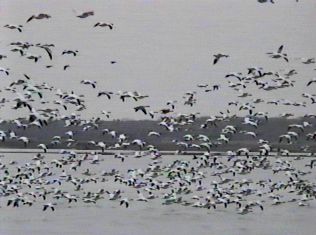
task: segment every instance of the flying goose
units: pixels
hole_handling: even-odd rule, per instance
[[[22,141],[23,142],[25,147],[27,147],[28,143],[30,142],[29,138],[25,137],[26,136],[22,136],[18,138],[18,141]]]
[[[40,147],[38,148],[44,149],[42,150],[46,153],[47,152],[47,148],[45,144],[40,144],[36,147]]]
[[[4,27],[11,29],[16,29],[20,32],[22,32],[22,27],[24,26],[20,25],[16,25],[6,24]]]
[[[33,15],[25,22],[27,23],[34,19],[39,19],[37,20],[43,19],[47,19],[51,18],[51,16],[47,14],[43,13],[41,13],[37,15]]]
[[[279,58],[283,58],[286,62],[290,62],[289,61],[287,57],[287,54],[286,53],[282,53],[283,49],[284,46],[282,45],[278,48],[277,52],[268,52],[267,54],[272,58],[278,59]]]
[[[43,211],[46,211],[49,207],[53,212],[55,210],[54,206],[58,205],[55,203],[47,203],[43,205]]]
[[[220,59],[223,58],[227,58],[230,56],[228,55],[219,53],[219,54],[212,55],[214,56],[213,65],[214,65],[219,62]]]
[[[146,116],[147,114],[147,110],[145,109],[151,107],[147,105],[148,106],[140,105],[142,106],[138,106],[134,107],[135,112],[138,112],[140,109]]]
[[[108,27],[111,31],[113,29],[114,25],[113,23],[106,23],[102,22],[98,22],[93,26],[95,27],[99,26],[97,27]]]
[[[125,204],[125,207],[128,208],[129,206],[129,202],[128,198],[125,198],[121,200],[120,203],[121,206]]]
[[[89,11],[85,12],[81,13],[83,14],[77,15],[78,18],[83,18],[81,19],[86,18],[90,16],[93,16],[94,15],[94,11]]]
[[[108,99],[111,99],[111,95],[115,94],[114,93],[110,91],[109,92],[107,91],[100,91],[97,96],[98,97],[103,96],[107,96]]]
[[[310,58],[306,59],[302,58],[303,61],[301,62],[304,64],[314,64],[315,62],[315,58]]]
[[[81,83],[86,85],[90,85],[94,88],[96,88],[96,84],[97,82],[96,81],[86,80],[82,80]]]
[[[274,0],[256,0],[260,3],[264,3],[269,2],[273,4],[275,3]]]
[[[68,54],[72,54],[73,56],[77,56],[78,52],[78,50],[64,50],[62,53],[62,55]],[[65,68],[64,69],[65,71]]]
[[[9,68],[5,69],[5,68],[0,67],[0,72],[2,72],[6,74],[8,77],[9,73]]]
[[[316,83],[316,77],[314,78],[313,78],[310,80],[309,81],[307,84],[307,86],[309,86],[313,83]]]
[[[34,60],[35,63],[43,56],[39,55],[27,54],[26,58],[32,60]]]

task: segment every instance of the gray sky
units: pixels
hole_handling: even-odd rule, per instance
[[[261,4],[254,0],[168,1],[141,0],[135,1],[81,1],[77,0],[57,1],[27,0],[29,1],[4,0],[0,1],[0,25],[11,24],[24,24],[23,33],[0,27],[0,52],[9,56],[0,62],[0,67],[10,68],[11,72],[10,76],[0,75],[0,87],[5,87],[11,82],[22,77],[23,73],[29,74],[37,82],[46,82],[51,85],[86,95],[88,109],[81,113],[85,117],[99,115],[101,109],[112,111],[114,118],[144,118],[143,113],[134,113],[133,107],[140,104],[149,104],[154,111],[164,107],[167,100],[178,100],[177,112],[199,112],[203,115],[211,115],[225,109],[227,102],[235,99],[237,93],[228,88],[225,74],[234,71],[246,72],[246,67],[261,66],[267,71],[289,70],[294,68],[300,73],[292,78],[297,81],[295,87],[270,92],[260,91],[252,85],[247,88],[248,92],[253,93],[253,97],[240,99],[243,103],[255,98],[274,99],[289,99],[295,101],[304,101],[300,94],[315,91],[315,86],[306,87],[307,81],[316,75],[315,65],[305,65],[300,62],[299,57],[314,57],[316,52],[316,20],[316,0],[302,0],[298,3],[294,0],[275,0],[276,4]],[[53,55],[55,59],[51,62],[42,50],[31,48],[30,52],[43,54],[43,58],[37,64],[11,52],[8,44],[13,41],[28,41],[34,43],[54,43]],[[125,91],[136,90],[143,94],[147,94],[151,97],[137,103],[131,100],[123,104],[117,97],[110,101],[105,98],[95,100],[98,90]],[[307,109],[288,106],[276,106],[259,105],[257,110],[268,111],[273,115],[278,115],[283,112],[293,112],[299,116],[313,111],[310,105]],[[282,43],[291,63],[269,58],[265,53],[269,51],[275,51]],[[198,91],[196,104],[193,108],[183,105],[183,93],[193,90]],[[221,84],[221,91],[206,94],[195,86],[199,83]],[[17,116],[22,112],[10,109],[13,104],[0,110],[0,117],[5,119]],[[26,24],[26,20],[32,15],[40,12],[50,14],[52,18],[48,20],[32,21]],[[212,65],[212,55],[218,53],[227,53],[231,58],[220,61],[216,66]],[[92,27],[98,21],[113,23],[115,28],[111,31]],[[96,80],[98,83],[95,91],[79,82],[84,79]],[[83,11],[94,10],[96,15],[85,19],[74,17]],[[64,49],[79,50],[78,57],[60,55]],[[70,64],[71,68],[65,72],[62,68],[66,64]],[[5,97],[10,93],[0,92],[0,98]],[[54,67],[48,70],[44,67],[51,63]],[[117,60],[117,64],[111,65],[110,60]]]

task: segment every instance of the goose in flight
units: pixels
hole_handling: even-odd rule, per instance
[[[51,18],[51,16],[47,14],[43,13],[41,13],[37,15],[33,15],[25,22],[27,23],[34,19],[40,20],[43,19],[47,19]]]
[[[201,88],[205,88],[208,87],[208,84],[197,84],[197,87]]]
[[[173,110],[175,109],[175,105],[177,102],[177,100],[168,100],[170,101],[167,101],[166,105],[170,106],[168,105],[170,105]]]
[[[105,192],[109,195],[109,200],[116,200],[120,198],[121,198],[121,190],[115,190],[115,191],[111,193],[108,191]]]
[[[256,0],[260,3],[264,3],[269,2],[273,4],[275,3],[274,0]]]
[[[13,207],[19,207],[19,203],[22,202],[23,204],[25,200],[21,197],[13,197],[15,198],[10,198],[7,203],[7,206],[10,206],[12,204]]]
[[[139,139],[136,139],[132,141],[133,146],[134,145],[138,145],[141,150],[145,145],[146,143]]]
[[[22,27],[24,26],[20,25],[17,25],[7,24],[3,27],[10,29],[16,29],[20,32],[22,32]]]
[[[77,15],[78,18],[83,18],[81,19],[86,18],[90,16],[93,16],[94,15],[94,11],[89,11],[85,12],[81,13],[83,14]]]
[[[53,212],[55,210],[54,206],[58,205],[55,203],[47,203],[43,205],[43,211],[46,211],[49,207]]]
[[[51,61],[52,59],[52,52],[50,48],[48,47],[51,45],[43,45],[37,44],[39,45],[35,45],[38,47],[44,49],[47,53],[50,59]]]
[[[220,134],[220,137],[216,139],[219,141],[223,141],[227,143],[229,142],[229,138],[224,135],[225,134]]]
[[[147,198],[138,190],[137,189],[138,198],[135,200],[140,201],[148,202]]]
[[[248,131],[242,131],[238,132],[243,134],[252,136],[254,138],[258,137],[256,136],[258,135],[254,132]]]
[[[14,47],[16,48],[12,48],[11,51],[14,52],[20,52],[20,55],[23,56],[25,55],[24,50],[19,47]]]
[[[0,66],[0,72],[2,72],[6,74],[7,75],[9,75],[9,67],[8,69],[2,68]]]
[[[27,59],[34,60],[35,64],[42,56],[38,55],[28,54],[26,57]]]
[[[291,70],[284,74],[287,78],[288,77],[298,74],[296,70],[294,69]],[[282,77],[278,74],[280,73],[275,73],[275,76],[280,77]]]
[[[100,141],[101,142],[98,142],[96,146],[100,147],[102,152],[104,152],[106,148],[106,144],[105,143]]]
[[[77,56],[78,52],[78,50],[64,50],[62,53],[62,55],[67,54],[72,54],[73,56]]]
[[[107,96],[108,99],[111,99],[111,95],[115,94],[112,92],[104,91],[100,91],[97,96],[98,97],[103,96]]]
[[[230,56],[228,55],[219,53],[219,54],[212,55],[214,56],[213,65],[214,65],[219,62],[220,59],[223,58],[227,58]]]
[[[287,141],[289,144],[292,143],[292,136],[288,134],[283,134],[285,135],[280,135],[279,138],[279,143],[281,143],[283,139],[287,140]]]
[[[159,137],[160,135],[160,133],[154,131],[150,131],[148,134],[148,136],[155,136]]]
[[[307,84],[307,86],[309,86],[313,83],[316,83],[316,78],[314,78],[310,80],[309,81]],[[1,70],[0,69],[0,71],[1,71]]]
[[[145,109],[151,107],[147,105],[148,106],[145,106],[141,105],[143,106],[138,106],[134,107],[135,112],[138,112],[140,109],[146,116],[147,114],[147,110]]]
[[[314,64],[315,62],[315,58],[310,58],[306,59],[302,58],[303,61],[301,62],[304,64]]]
[[[100,112],[103,114],[108,118],[110,118],[111,114],[111,111],[107,111],[103,110]]]
[[[99,26],[97,27],[108,27],[111,31],[113,29],[114,25],[113,23],[106,23],[102,22],[98,22],[93,26],[95,27]]]
[[[277,52],[268,52],[267,54],[272,58],[279,59],[277,58],[282,58],[287,62],[289,62],[287,56],[287,54],[286,53],[282,53],[284,46],[282,45],[278,48]]]
[[[86,80],[82,80],[81,83],[86,85],[90,85],[94,88],[96,88],[96,84],[97,82],[96,81]]]
[[[122,205],[126,205],[125,206],[127,209],[129,207],[129,203],[128,198],[125,198],[121,200],[120,203],[121,207]]]
[[[316,95],[312,94],[314,95],[305,92],[301,95],[305,98],[311,99],[312,103],[312,104],[316,103],[316,98],[315,97]]]
[[[258,127],[258,122],[250,119],[249,117],[245,117],[244,120],[244,122],[242,124],[250,125],[256,128]]]
[[[18,141],[22,141],[23,142],[25,147],[27,147],[28,143],[30,142],[29,138],[25,137],[26,136],[22,136],[18,138]]]
[[[40,144],[36,146],[40,148],[44,151],[45,154],[47,151],[47,146],[44,144]]]

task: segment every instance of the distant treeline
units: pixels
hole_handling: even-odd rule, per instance
[[[74,131],[74,140],[77,140],[70,148],[83,149],[95,149],[95,146],[88,144],[88,141],[102,141],[109,146],[113,145],[117,142],[117,138],[113,138],[108,134],[103,134],[101,130],[105,129],[114,130],[118,135],[124,133],[128,138],[128,143],[135,139],[141,139],[147,143],[155,146],[161,150],[175,150],[179,149],[184,150],[183,147],[177,146],[175,140],[180,141],[184,141],[183,135],[190,134],[194,137],[200,134],[207,135],[213,144],[212,150],[217,151],[235,150],[241,147],[247,147],[252,151],[258,150],[258,139],[268,140],[276,150],[280,148],[287,149],[291,151],[302,151],[302,147],[307,145],[310,146],[310,151],[316,151],[316,139],[306,140],[306,134],[315,132],[316,119],[308,118],[287,119],[283,118],[270,118],[269,120],[261,119],[258,128],[242,124],[243,118],[237,118],[221,121],[215,125],[210,125],[204,129],[199,126],[205,122],[206,118],[197,118],[195,122],[189,125],[179,126],[177,131],[170,132],[164,127],[159,125],[159,121],[147,120],[133,121],[135,120],[122,120],[104,121],[102,120],[98,122],[98,128],[93,127],[83,132],[83,127],[88,125],[78,126],[71,126],[65,127],[65,122],[61,120],[49,122],[47,126],[40,128],[32,126],[25,129],[19,128],[11,121],[7,121],[0,124],[0,130],[5,131],[14,131],[17,136],[25,136],[31,139],[28,148],[34,148],[41,143],[45,143],[50,148],[67,148],[65,131]],[[306,127],[304,132],[295,128],[290,131],[296,131],[299,135],[298,140],[289,145],[285,142],[279,143],[279,135],[287,133],[289,124],[301,124],[306,120],[314,126]],[[232,125],[236,127],[238,133],[230,135],[226,134],[231,140],[228,144],[216,144],[222,129],[227,125]],[[24,148],[23,143],[16,140],[7,138],[6,141],[0,143],[0,147],[13,148]],[[62,144],[54,146],[50,144],[53,136],[62,136]],[[240,130],[253,131],[257,134],[257,139],[241,133],[239,133]],[[153,136],[148,136],[149,131],[156,131],[160,133],[161,137]],[[137,146],[129,146],[128,149],[138,149]],[[202,143],[201,141],[195,140],[188,143]],[[195,147],[188,150],[197,150]]]

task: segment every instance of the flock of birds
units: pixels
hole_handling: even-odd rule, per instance
[[[123,102],[134,102],[133,111],[143,113],[146,117],[159,119],[157,130],[152,130],[142,139],[130,139],[128,135],[111,129],[98,130],[105,135],[110,135],[117,142],[112,145],[102,141],[90,140],[86,142],[104,152],[110,149],[119,150],[110,161],[116,161],[120,164],[128,164],[129,168],[125,173],[119,169],[96,171],[95,166],[102,167],[108,162],[110,157],[97,152],[82,154],[73,150],[61,150],[58,158],[54,159],[47,154],[48,149],[66,143],[69,148],[74,147],[76,143],[76,135],[70,128],[74,126],[81,126],[83,132],[98,128],[103,119],[112,117],[111,111],[99,110],[102,116],[86,120],[82,119],[79,113],[87,108],[84,94],[78,94],[73,91],[66,91],[45,82],[36,82],[30,75],[21,73],[19,79],[13,81],[0,92],[10,93],[0,100],[0,108],[13,103],[12,109],[27,112],[27,117],[12,120],[14,127],[26,131],[31,127],[45,128],[54,120],[64,121],[65,132],[53,137],[50,143],[41,143],[37,146],[45,152],[38,154],[28,161],[7,159],[4,155],[0,160],[0,201],[6,200],[6,205],[14,207],[41,205],[43,211],[53,210],[67,203],[71,205],[81,202],[88,204],[97,204],[102,200],[108,200],[128,208],[134,203],[148,203],[159,199],[163,205],[171,205],[187,206],[211,210],[222,208],[236,208],[237,213],[244,214],[257,210],[263,210],[266,204],[275,206],[287,203],[296,203],[300,206],[308,206],[310,201],[316,199],[316,186],[311,177],[316,161],[311,153],[308,159],[303,157],[287,158],[268,156],[276,149],[274,143],[264,139],[258,139],[258,153],[254,154],[246,147],[227,152],[224,157],[211,153],[213,145],[224,145],[230,142],[233,136],[238,133],[257,139],[259,135],[255,132],[261,124],[269,121],[269,113],[257,110],[256,104],[262,103],[273,106],[281,105],[311,109],[316,102],[316,95],[303,92],[304,102],[281,99],[270,100],[262,98],[251,98],[255,89],[266,92],[291,88],[295,85],[295,77],[298,73],[294,68],[289,71],[269,71],[261,67],[249,67],[246,72],[229,73],[225,76],[232,91],[236,93],[236,100],[227,103],[227,111],[209,117],[199,128],[211,130],[220,123],[227,123],[216,140],[204,134],[195,135],[188,133],[180,140],[174,140],[173,144],[179,146],[178,154],[185,150],[200,150],[204,154],[191,157],[181,156],[173,158],[164,158],[157,147],[148,143],[147,136],[161,137],[160,128],[173,133],[195,124],[199,113],[176,114],[177,106],[182,104],[193,108],[198,101],[197,96],[199,92],[218,92],[224,84],[197,84],[196,91],[189,91],[183,94],[183,100],[169,100],[159,110],[151,110],[151,106],[143,103],[150,96],[136,91],[112,91],[99,89],[97,81],[84,79],[78,85],[86,86],[87,92],[95,94],[97,101],[119,99]],[[290,145],[302,138],[314,145],[316,138],[316,132],[310,120],[315,119],[316,115],[312,113],[306,113],[304,122],[292,124],[279,137],[279,142]],[[56,55],[55,44],[16,41],[9,44],[10,51],[37,63],[44,58],[44,54],[32,54],[32,48],[40,48],[51,63]],[[11,128],[10,130],[0,130],[0,141],[21,141],[26,148],[33,138],[25,135],[18,136]],[[276,51],[266,53],[268,57],[288,64],[291,60],[282,44]],[[50,14],[40,13],[27,18],[26,25],[51,19]],[[230,107],[235,107],[245,116],[241,124],[242,128],[228,124],[238,116],[233,114]],[[213,57],[214,66],[229,59],[229,54],[216,53]],[[115,30],[115,24],[108,22],[97,22],[90,27],[101,27],[107,30]],[[75,57],[80,54],[80,50],[64,49],[59,55]],[[264,179],[255,180],[250,176],[261,171],[269,172],[270,176]],[[5,28],[22,33],[25,25],[5,24]],[[0,68],[1,79],[11,79],[11,68]],[[134,145],[140,149],[131,156],[120,150]],[[76,16],[81,19],[94,16],[94,11],[88,11]],[[315,65],[315,58],[302,58],[301,63]],[[306,84],[306,88],[315,85],[316,78],[312,78]],[[97,191],[90,191],[89,187],[94,184],[101,185]],[[292,113],[282,113],[280,117],[287,118],[296,115]],[[132,168],[134,161],[145,166],[138,168]],[[282,148],[281,155],[289,155],[290,151]],[[5,60],[10,56],[2,53],[0,59]],[[66,64],[62,70],[71,69],[71,64]],[[106,189],[108,185],[118,187],[113,190]],[[304,146],[306,153],[310,150],[310,146]],[[46,65],[47,70],[54,65]],[[8,97],[15,97],[11,101]],[[49,101],[52,96],[55,100]]]
[[[114,155],[113,158],[93,152],[83,154],[75,151],[62,150],[57,158],[40,153],[31,158],[28,154],[25,159],[13,160],[8,157],[2,156],[0,167],[1,172],[0,189],[0,200],[1,204],[15,208],[24,207],[41,207],[43,211],[49,210],[53,211],[58,208],[71,208],[80,206],[103,205],[110,203],[111,206],[121,206],[128,208],[134,205],[153,203],[159,203],[164,206],[168,205],[190,207],[213,211],[235,211],[239,214],[244,215],[253,212],[263,211],[265,207],[275,207],[285,204],[289,205],[296,204],[301,207],[308,207],[316,197],[315,176],[313,170],[316,165],[316,159],[311,160],[301,157],[286,159],[263,156],[239,156],[230,151],[225,157],[206,152],[202,155],[170,157],[165,157],[154,152],[136,152],[132,156],[122,152]],[[263,172],[267,175],[264,177],[253,177]]]

